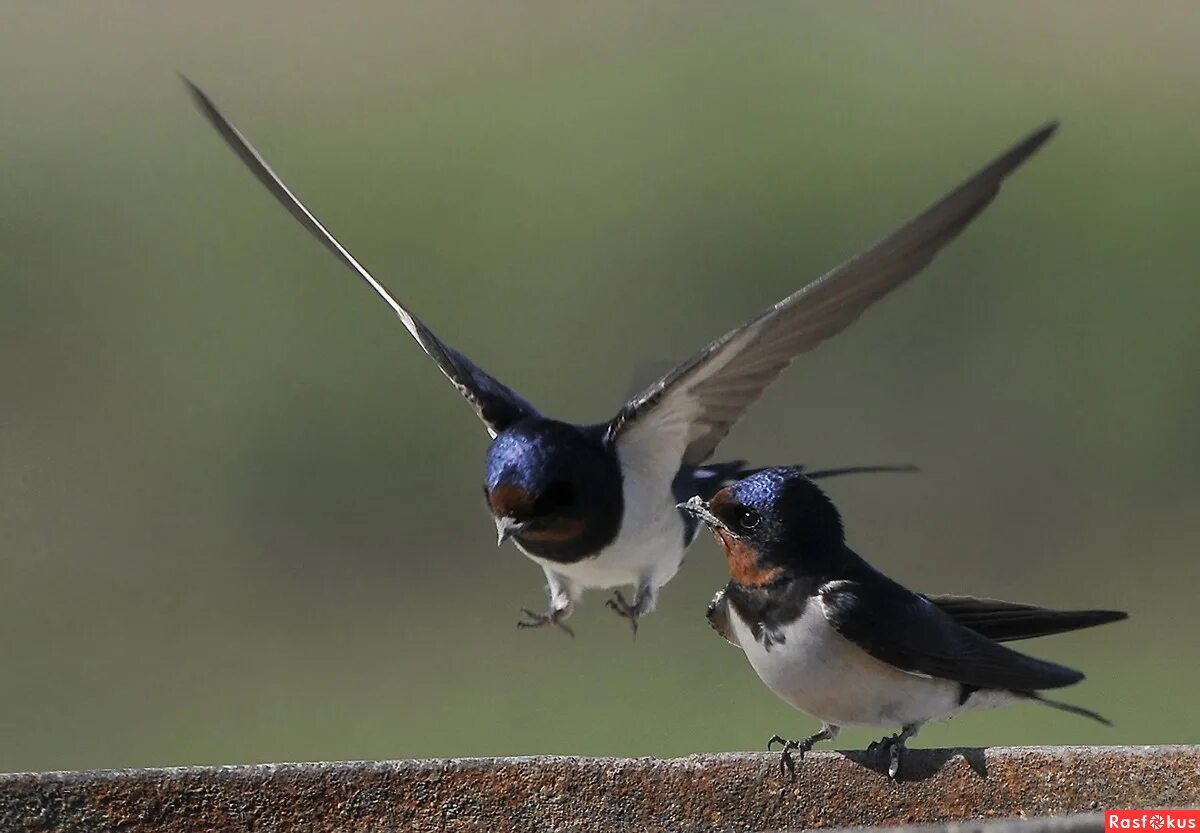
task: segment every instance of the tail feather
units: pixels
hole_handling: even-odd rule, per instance
[[[960,624],[995,641],[1002,642],[1038,637],[1098,626],[1128,618],[1128,614],[1122,611],[1106,610],[1088,610],[1060,611],[1026,604],[966,596],[928,595],[927,599]]]
[[[681,500],[698,493],[707,500],[724,486],[766,470],[762,467],[748,467],[745,460],[732,460],[719,463],[707,463],[694,469],[683,469],[676,479],[677,484],[683,478],[688,483],[701,487],[700,490],[684,496]],[[803,466],[799,467],[809,479],[816,480],[847,475],[883,473],[914,473],[920,471],[917,466],[910,464],[885,464],[883,465],[861,465],[810,470]]]
[[[1112,722],[1096,712],[1082,707],[1045,697],[1035,691],[1014,691],[1013,694],[1042,704],[1052,708],[1092,719],[1106,726],[1113,726]]]
[[[920,471],[919,467],[911,464],[888,464],[884,465],[863,465],[822,469],[803,472],[808,479],[815,480],[853,474],[876,473],[916,473]]]

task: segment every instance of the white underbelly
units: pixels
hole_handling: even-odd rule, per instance
[[[826,723],[839,726],[854,725],[878,727],[895,727],[948,717],[960,710],[959,701],[961,689],[957,683],[908,673],[875,659],[835,631],[825,618],[818,601],[812,599],[800,619],[782,629],[783,642],[777,641],[768,648],[754,638],[748,625],[731,606],[730,619],[733,632],[760,678],[776,695],[796,708]]]
[[[631,485],[626,476],[625,511],[617,538],[608,546],[595,555],[570,564],[565,564],[525,553],[534,561],[545,568],[565,576],[585,588],[606,588],[647,583],[656,588],[663,586],[677,573],[685,555],[684,523],[666,484],[659,495],[652,497],[636,482]]]

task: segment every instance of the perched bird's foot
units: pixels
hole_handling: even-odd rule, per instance
[[[550,625],[558,628],[574,639],[574,632],[564,621],[569,613],[568,609],[555,608],[542,615],[528,609],[522,608],[521,612],[525,618],[517,621],[518,629],[537,628]]]
[[[615,590],[612,597],[606,601],[606,606],[613,610],[620,616],[628,620],[631,626],[634,638],[636,637],[638,629],[639,617],[643,611],[638,604],[629,604],[624,597],[620,590]]]
[[[787,773],[790,780],[794,780],[796,764],[792,752],[797,751],[802,762],[805,755],[820,738],[816,735],[804,739],[799,741],[786,739],[775,733],[768,741],[767,750],[771,751],[776,742],[782,746],[779,767],[781,779]]]
[[[871,743],[867,750],[868,754],[876,754],[882,756],[886,754],[888,763],[887,772],[890,779],[897,779],[903,751],[906,749],[907,733],[901,732]]]

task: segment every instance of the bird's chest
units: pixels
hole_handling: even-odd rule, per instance
[[[793,706],[825,722],[837,725],[893,726],[927,719],[934,713],[951,706],[958,692],[953,684],[907,673],[875,659],[834,630],[821,611],[819,603],[812,599],[797,619],[789,623],[775,626],[770,633],[755,635],[756,630],[735,610],[731,610],[730,623],[733,632],[759,677],[778,696]]]
[[[657,587],[667,582],[678,571],[684,552],[681,520],[674,529],[648,528],[642,527],[621,535],[610,545],[585,557],[568,562],[549,559],[522,549],[529,558],[544,567],[569,578],[584,587],[603,588],[649,583]]]
[[[571,560],[547,558],[545,554],[522,547],[523,551],[534,561],[587,587],[602,588],[647,582],[657,586],[664,584],[677,572],[685,551],[684,523],[666,484],[637,476],[637,472],[626,471],[622,486],[624,509],[616,535],[607,545]]]

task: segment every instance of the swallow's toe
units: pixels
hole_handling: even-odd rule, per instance
[[[637,636],[639,620],[642,610],[637,604],[629,604],[620,590],[614,590],[612,598],[606,600],[606,606],[611,609],[618,615],[628,620],[635,638]]]
[[[538,628],[551,625],[563,631],[570,637],[574,638],[574,631],[564,622],[568,611],[557,609],[552,610],[544,614],[540,614],[523,607],[520,611],[525,618],[517,621],[518,629]]]
[[[796,767],[794,759],[789,750],[786,747],[781,754],[780,767],[780,778],[784,777],[785,771],[789,780],[795,781],[795,773]]]
[[[622,592],[618,589],[613,591],[613,596],[606,601],[606,606],[613,610],[619,615],[627,618],[633,614],[633,608],[625,599]]]
[[[900,769],[902,756],[906,748],[906,742],[915,732],[915,728],[909,727],[894,735],[888,736],[873,742],[867,748],[867,754],[881,757],[886,754],[887,758],[887,775],[894,781],[897,777]]]
[[[779,772],[782,779],[785,775],[791,780],[795,781],[796,767],[795,757],[792,753],[794,749],[802,762],[805,756],[812,746],[815,738],[810,738],[800,741],[786,739],[775,733],[767,742],[767,751],[771,752],[775,744],[781,744],[781,751],[779,763]]]

